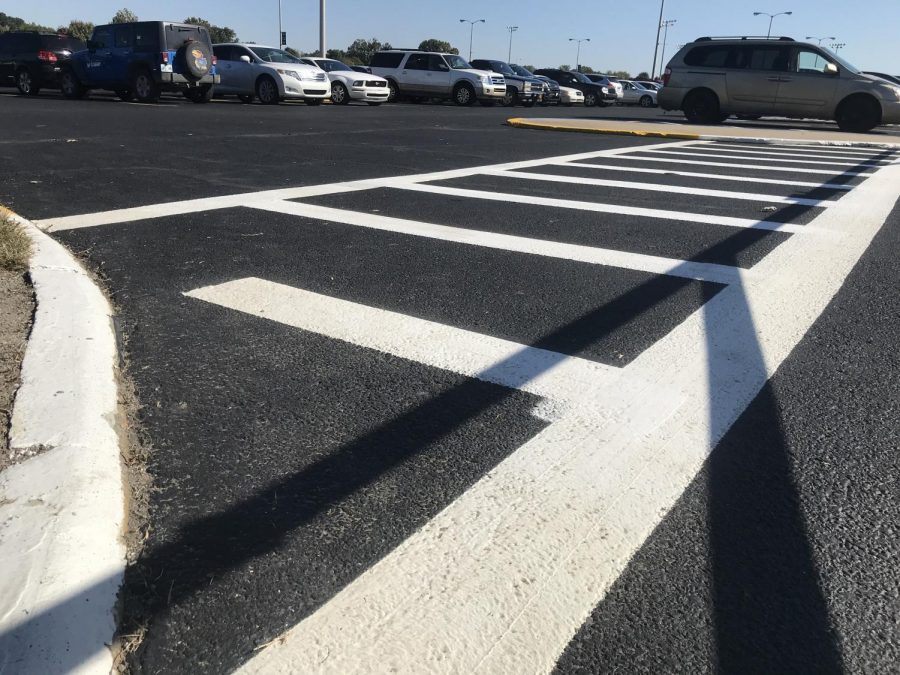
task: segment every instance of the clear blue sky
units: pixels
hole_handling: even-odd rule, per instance
[[[633,73],[650,69],[660,0],[635,0],[631,2],[558,0],[552,2],[512,0],[439,2],[415,0],[328,0],[328,48],[344,48],[357,37],[377,38],[397,46],[416,46],[424,38],[448,39],[465,57],[468,53],[469,25],[459,23],[459,18],[486,19],[486,23],[475,25],[474,57],[506,59],[509,35],[505,26],[520,26],[513,38],[513,61],[541,66],[575,65],[576,45],[567,38],[591,37],[591,43],[582,43],[581,63],[597,69],[627,70]],[[752,0],[746,3],[739,0],[666,0],[665,18],[678,20],[669,31],[667,54],[671,55],[678,46],[700,35],[723,35],[766,34],[768,17],[753,17],[753,10],[774,13],[791,9],[794,15],[775,18],[773,32],[804,39],[807,35],[836,37],[847,45],[840,54],[860,68],[900,74],[900,0],[858,0],[854,3],[831,0]],[[277,43],[278,0],[216,2],[189,0],[81,0],[75,3],[58,0],[3,0],[2,12],[55,27],[74,18],[106,23],[117,9],[126,6],[143,19],[181,20],[189,15],[198,15],[215,24],[232,27],[241,39],[271,44]],[[289,45],[305,51],[318,48],[318,0],[282,0],[282,18]]]

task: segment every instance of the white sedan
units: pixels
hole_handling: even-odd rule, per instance
[[[333,103],[346,105],[352,100],[362,101],[374,106],[380,105],[388,100],[390,92],[387,80],[379,76],[355,71],[349,66],[337,60],[318,57],[301,57],[302,62],[320,68],[326,72],[331,82],[331,98]]]
[[[567,106],[571,106],[576,104],[580,105],[584,105],[584,95],[582,91],[573,88],[562,86],[560,85],[559,89],[560,95],[560,104]]]
[[[657,91],[646,87],[636,81],[620,80],[623,90],[623,97],[621,102],[627,105],[639,105],[642,107],[657,107]]]
[[[315,106],[331,94],[328,76],[319,69],[304,63],[289,53],[277,48],[253,44],[215,44],[212,49],[217,60],[217,69],[222,81],[215,87],[215,95],[234,94],[247,104],[256,98],[263,104],[278,104],[281,100],[298,99]]]

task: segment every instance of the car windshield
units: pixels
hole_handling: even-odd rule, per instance
[[[352,71],[352,68],[342,62],[331,59],[324,59],[316,62],[319,67],[327,72],[340,71]]]
[[[280,49],[267,47],[253,46],[249,48],[263,61],[275,63],[302,63],[302,61],[289,53]]]
[[[494,61],[496,62],[491,62],[493,71],[498,72],[504,75],[514,75],[516,74],[513,70],[508,64],[502,62],[498,62]]]
[[[523,77],[533,77],[532,73],[523,67],[515,64],[510,64],[509,68],[510,67],[514,72],[516,74]]]
[[[630,83],[637,89],[642,90],[646,90],[647,88],[639,82],[633,81]]]
[[[584,83],[593,84],[592,80],[582,73],[571,71],[570,74],[574,77],[576,81]]]
[[[443,57],[448,64],[452,69],[471,69],[472,67],[466,60],[457,55],[444,55]]]

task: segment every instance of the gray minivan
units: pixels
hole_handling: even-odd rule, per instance
[[[834,120],[843,131],[866,132],[879,125],[900,123],[900,88],[882,79],[865,74],[826,48],[784,37],[770,38],[721,38],[703,37],[686,45],[671,59],[664,73],[664,85],[658,96],[658,105],[665,110],[681,110],[692,123],[713,124],[723,121],[732,114],[752,116],[775,116]]]

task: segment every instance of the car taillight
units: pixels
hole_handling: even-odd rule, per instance
[[[663,86],[668,86],[670,78],[672,73],[671,69],[667,67],[664,72],[663,79]]]
[[[57,55],[51,51],[41,50],[38,53],[38,60],[45,61],[50,63],[54,63],[58,61]]]
[[[170,63],[169,62],[169,53],[167,52],[162,52],[161,55],[161,63],[166,64]]]
[[[217,65],[217,58],[214,54],[212,57],[212,65],[215,66]]]

